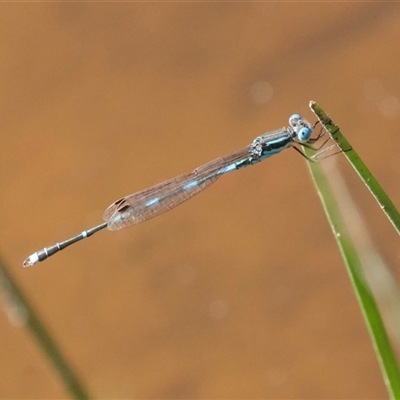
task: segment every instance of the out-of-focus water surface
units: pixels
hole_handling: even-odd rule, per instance
[[[22,262],[30,253],[100,223],[103,210],[116,199],[185,172],[246,145],[258,135],[285,125],[290,114],[298,112],[313,121],[307,102],[315,99],[331,114],[394,201],[400,205],[399,123],[400,119],[400,7],[390,3],[14,3],[1,4],[0,177],[1,255],[90,392],[97,398],[385,398],[387,394],[363,319],[304,161],[292,149],[257,166],[223,177],[213,186],[180,207],[147,223],[117,232],[104,231],[33,268],[22,269]],[[66,398],[64,386],[30,335],[3,312],[0,316],[1,341],[0,366],[1,398]],[[380,251],[394,268],[399,262],[398,237],[350,167],[340,156],[336,157]]]

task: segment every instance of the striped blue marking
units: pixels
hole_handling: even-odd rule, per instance
[[[233,171],[237,169],[236,167],[236,163],[229,165],[222,170],[221,169],[221,173],[227,173]]]
[[[269,145],[273,145],[278,144],[282,142],[284,142],[288,140],[288,136],[284,136],[282,137],[277,139],[271,140],[270,140],[266,143]],[[283,150],[283,148],[278,149],[281,150]]]
[[[193,180],[195,181],[190,182],[183,186],[183,190],[187,190],[191,189],[196,186],[198,185],[198,181],[197,180]]]
[[[159,202],[159,198],[158,197],[153,199],[152,199],[146,202],[145,205],[147,207],[151,206],[158,203]]]

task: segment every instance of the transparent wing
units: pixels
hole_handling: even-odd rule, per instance
[[[187,174],[182,175],[156,185],[147,189],[122,198],[110,205],[103,214],[103,219],[108,222],[108,230],[116,230],[140,223],[157,216],[179,205],[203,190],[214,182],[222,175],[226,172],[226,168],[239,161],[249,158],[249,146],[234,153],[221,157],[202,166]]]

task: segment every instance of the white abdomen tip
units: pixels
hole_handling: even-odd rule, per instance
[[[35,264],[39,262],[38,254],[36,253],[35,253],[30,256],[23,262],[23,266],[25,267],[29,267],[34,265]]]

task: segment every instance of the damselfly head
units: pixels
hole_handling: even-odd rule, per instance
[[[310,138],[313,131],[313,127],[311,124],[304,120],[302,118],[299,114],[294,114],[290,116],[289,121],[290,126],[292,127],[295,134],[297,140],[301,142],[307,142]]]

